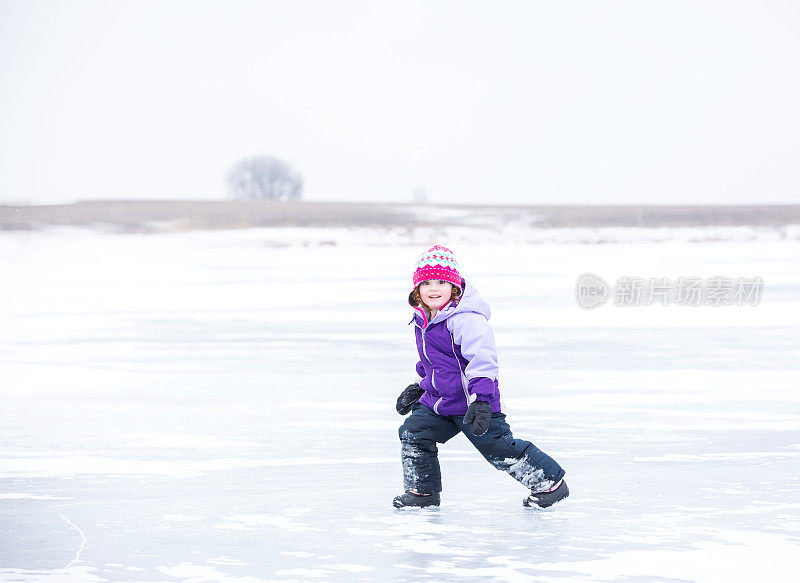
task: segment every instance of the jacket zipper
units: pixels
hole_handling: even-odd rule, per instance
[[[430,359],[427,354],[426,348],[425,337],[425,333],[427,326],[422,329],[421,333],[422,337],[423,353],[425,357],[428,361],[431,366],[431,384],[434,389],[438,391],[435,385],[435,381],[434,376],[435,376],[435,372],[432,361]]]
[[[431,365],[431,384],[434,389],[438,391],[435,385],[435,370],[432,362],[428,356],[426,351],[425,334],[427,328],[427,324],[424,328],[421,328],[422,343],[423,349],[423,353],[425,357]],[[438,406],[444,398],[440,397],[434,405],[433,409],[434,413],[438,414]]]
[[[470,395],[468,389],[468,380],[465,385],[466,376],[461,368],[460,362],[457,355],[455,351],[454,342],[454,338],[451,332],[451,345],[453,354],[458,366],[460,373],[462,384],[462,389],[464,390],[467,406],[468,408],[471,403]]]

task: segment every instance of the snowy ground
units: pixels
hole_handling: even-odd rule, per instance
[[[0,399],[0,581],[559,581],[794,581],[800,524],[800,242],[795,234],[740,229],[541,231],[534,239],[458,232],[436,240],[455,249],[466,274],[492,306],[506,412],[514,434],[533,441],[565,466],[572,496],[547,512],[522,509],[523,487],[488,465],[461,435],[440,448],[445,488],[439,510],[397,511],[390,504],[402,485],[394,399],[412,376],[415,354],[406,301],[410,271],[418,254],[432,241],[428,234],[348,230],[274,229],[154,235],[120,235],[78,230],[0,233]],[[574,282],[585,271],[604,277],[761,276],[766,284],[758,307],[577,307]]]

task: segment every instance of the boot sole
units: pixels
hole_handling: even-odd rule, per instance
[[[402,503],[394,502],[393,500],[393,506],[398,509],[407,508],[436,508],[440,506],[438,503],[422,505],[407,505]]]
[[[437,507],[440,505],[440,501],[433,502],[421,504],[406,504],[401,500],[397,496],[392,503],[395,508],[420,508]]]

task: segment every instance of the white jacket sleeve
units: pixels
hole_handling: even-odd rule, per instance
[[[468,363],[464,373],[469,383],[469,392],[481,395],[491,395],[494,390],[494,382],[497,378],[498,372],[497,352],[492,329],[485,316],[474,312],[464,312],[451,316],[447,321],[447,326],[452,335],[455,344],[459,345],[462,355],[467,359]]]

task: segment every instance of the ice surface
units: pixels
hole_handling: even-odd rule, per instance
[[[0,399],[0,581],[233,581],[793,581],[800,530],[800,245],[796,230],[520,230],[509,234],[462,230],[434,240],[431,234],[360,230],[280,229],[125,236],[73,229],[0,234]],[[402,487],[394,398],[414,375],[415,353],[407,297],[411,269],[420,250],[434,242],[449,244],[492,309],[506,413],[514,434],[532,441],[566,467],[571,497],[548,511],[523,509],[524,487],[486,463],[461,435],[440,447],[444,489],[439,510],[395,510],[390,502]],[[577,276],[588,271],[612,281],[617,277],[762,276],[766,290],[758,307],[577,308],[573,289]]]

